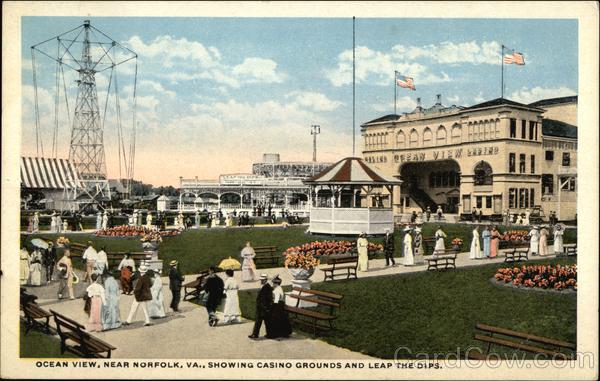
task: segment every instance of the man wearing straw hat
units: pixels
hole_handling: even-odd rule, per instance
[[[394,254],[395,250],[394,239],[394,235],[392,234],[391,233],[389,228],[386,228],[385,231],[386,232],[384,240],[384,249],[385,259],[386,263],[385,266],[389,266],[391,260],[392,267],[393,266],[395,266]]]
[[[255,322],[252,333],[248,337],[252,339],[257,339],[259,335],[263,320],[268,332],[270,332],[270,316],[273,305],[273,289],[269,283],[267,274],[262,273],[260,276],[261,288],[257,295],[256,303]]]
[[[147,274],[148,270],[147,265],[143,264],[138,268],[140,276],[135,285],[134,292],[134,299],[127,319],[122,325],[129,325],[131,322],[139,306],[141,306],[145,317],[145,326],[151,325],[147,308],[148,301],[152,300],[151,288],[152,282],[151,278]]]
[[[182,284],[185,279],[178,269],[178,261],[173,260],[170,262],[169,281],[169,287],[171,291],[172,295],[172,300],[170,304],[170,308],[175,312],[179,312],[178,307],[181,297],[181,290]]]

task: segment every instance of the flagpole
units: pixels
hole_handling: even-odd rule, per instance
[[[397,78],[397,71],[394,71],[394,115],[396,115],[397,111],[397,82],[396,84]]]
[[[354,158],[355,154],[355,16],[353,16],[353,117],[352,115],[353,121],[353,136],[352,143],[353,141],[352,149],[353,147],[352,155]]]
[[[503,66],[504,56],[504,46],[502,43],[501,48],[501,96],[502,100],[504,96],[504,70]]]

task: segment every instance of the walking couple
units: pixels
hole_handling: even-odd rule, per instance
[[[257,296],[256,303],[256,311],[254,328],[252,334],[248,337],[252,339],[257,339],[263,322],[265,323],[266,333],[266,338],[270,339],[274,339],[282,337],[290,337],[292,330],[285,308],[285,295],[281,286],[282,280],[277,276],[272,279],[273,287],[269,284],[267,274],[261,274],[260,278],[261,288]]]

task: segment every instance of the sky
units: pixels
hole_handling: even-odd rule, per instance
[[[311,125],[320,124],[317,160],[332,162],[352,154],[352,18],[208,18],[92,17],[91,24],[122,45],[137,53],[135,160],[134,178],[155,185],[179,185],[179,178],[217,179],[221,173],[251,173],[251,163],[260,161],[263,153],[280,153],[282,161],[310,161],[312,157]],[[501,97],[501,44],[522,53],[526,62],[525,66],[505,65],[505,98],[524,103],[578,93],[578,48],[577,21],[564,19],[411,19],[404,18],[366,19],[358,17],[356,21],[356,156],[361,153],[360,124],[394,111],[394,70],[414,78],[416,91],[397,88],[397,113],[413,111],[419,96],[424,107],[434,105],[436,94],[442,94],[442,104],[466,106]],[[104,122],[104,139],[109,179],[125,174],[123,158],[129,155],[133,129],[133,100],[136,59],[119,65],[111,81],[109,69],[96,75],[99,103]],[[63,65],[64,77],[59,77],[59,97],[56,103],[56,63],[36,50],[35,61],[40,128],[45,156],[68,157],[72,115],[76,99],[77,72]],[[37,156],[32,58],[30,47],[82,25],[84,19],[76,17],[23,17],[22,22],[22,156]],[[37,47],[51,55],[57,55],[57,41],[52,40]],[[73,56],[80,57],[82,48],[72,44]],[[125,59],[129,53],[121,49],[116,57]],[[119,152],[119,130],[125,154]],[[93,58],[102,52],[97,48],[92,51]],[[120,129],[117,116],[117,104],[120,111]]]

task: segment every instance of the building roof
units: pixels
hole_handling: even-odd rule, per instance
[[[463,110],[467,111],[484,108],[494,107],[506,105],[513,106],[530,109],[535,108],[533,109],[538,109],[537,107],[521,103],[504,98],[497,98],[492,100],[484,102],[464,108]],[[543,111],[542,109],[538,111]]]
[[[108,182],[109,182],[109,186],[110,188],[115,190],[118,193],[125,193],[127,192],[126,189],[121,181],[117,179],[109,179]]]
[[[348,157],[339,161],[323,171],[307,180],[305,182],[309,184],[342,184],[373,185],[398,184],[402,182],[395,178],[385,175],[365,162],[362,158],[354,157]]]
[[[529,106],[538,107],[561,104],[566,103],[577,103],[578,99],[577,95],[573,96],[571,96],[552,98],[540,100],[529,104]]]
[[[47,158],[35,157],[21,157],[20,167],[21,185],[27,188],[50,189],[60,189],[82,187],[81,179],[74,165],[66,159]]]
[[[564,122],[552,119],[542,119],[542,134],[545,136],[561,137],[568,138],[577,139],[577,127]]]
[[[384,116],[383,116],[367,122],[362,125],[381,122],[392,121],[397,120],[400,116],[396,114],[389,114]]]

